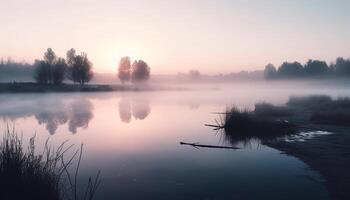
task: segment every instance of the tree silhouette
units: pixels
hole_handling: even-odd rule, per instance
[[[128,57],[122,57],[120,60],[118,68],[118,77],[122,83],[123,84],[128,81],[130,80],[131,73],[131,69],[130,58]]]
[[[65,77],[66,69],[66,65],[65,60],[61,58],[57,58],[55,53],[54,52],[51,48],[48,48],[46,52],[44,54],[44,60],[36,60],[34,66],[35,66],[34,79],[38,82],[36,83],[45,84],[61,84],[63,81]]]
[[[44,59],[48,64],[53,65],[56,59],[56,55],[52,49],[50,48],[48,48],[46,52],[44,54]]]
[[[317,60],[312,60],[310,59],[306,64],[304,68],[305,74],[307,76],[316,76],[325,75],[330,72],[330,68],[328,66],[326,62]]]
[[[50,71],[50,65],[46,62],[42,60],[35,60],[34,67],[35,65],[34,78],[38,84],[47,84],[49,83]]]
[[[264,77],[267,79],[271,79],[276,78],[277,74],[277,71],[274,65],[270,64],[269,64],[265,66],[264,73]]]
[[[279,68],[277,72],[280,77],[301,77],[303,74],[303,67],[299,62],[287,63],[289,62],[284,62]]]
[[[64,80],[67,67],[66,61],[62,58],[58,58],[56,62],[53,64],[52,71],[52,80],[54,84],[61,84],[63,81]]]
[[[81,55],[75,55],[75,51],[76,50],[72,49],[67,52],[67,56],[68,70],[67,77],[75,83],[77,82],[81,85],[83,85],[91,80],[93,76],[92,68],[92,64],[87,57],[87,53],[81,53]]]
[[[134,61],[134,62],[132,66],[131,73],[131,78],[132,82],[136,83],[139,82],[147,81],[150,77],[150,68],[147,63],[142,60],[138,60],[140,61]]]
[[[340,57],[336,59],[336,62],[334,67],[335,69],[336,74],[339,76],[349,76],[350,74],[350,59],[345,59],[341,57]]]

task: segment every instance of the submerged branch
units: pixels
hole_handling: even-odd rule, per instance
[[[232,149],[236,150],[237,149],[241,149],[237,147],[226,146],[222,146],[210,145],[202,145],[198,143],[192,143],[180,142],[181,145],[187,145],[192,146],[197,148],[198,147],[213,148],[228,149]]]

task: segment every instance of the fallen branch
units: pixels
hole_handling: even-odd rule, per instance
[[[181,145],[187,145],[192,146],[196,148],[201,147],[209,148],[213,148],[228,149],[239,149],[241,148],[229,146],[224,146],[208,145],[202,145],[198,143],[192,143],[180,142]]]

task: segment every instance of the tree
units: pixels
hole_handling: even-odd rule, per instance
[[[302,76],[303,74],[303,67],[299,62],[287,63],[289,62],[284,62],[279,68],[277,72],[279,77],[295,77],[297,78]]]
[[[57,58],[55,53],[54,52],[51,48],[48,48],[46,52],[44,54],[44,60],[36,60],[34,65],[35,67],[34,77],[37,82],[41,84],[61,84],[63,81],[65,77],[66,69],[66,65],[65,60],[61,58]]]
[[[76,52],[74,48],[71,48],[71,49],[67,51],[66,55],[67,61],[67,65],[69,66],[73,65],[75,56],[76,56]]]
[[[118,68],[118,77],[122,83],[123,84],[128,81],[130,80],[131,73],[131,69],[130,58],[128,57],[122,57],[120,60]]]
[[[53,64],[52,71],[52,82],[55,84],[61,84],[63,81],[64,80],[67,67],[66,61],[62,58],[58,58],[56,62]]]
[[[131,78],[132,82],[136,83],[139,82],[147,81],[150,77],[150,68],[147,63],[142,60],[138,60],[140,61],[134,61],[134,62],[132,66],[131,73]]]
[[[334,68],[335,66],[335,71],[337,75],[342,76],[349,76],[350,74],[350,61],[349,59],[345,59],[341,57],[340,57],[336,59],[336,62]]]
[[[76,79],[77,75],[77,69],[76,71],[73,67],[75,62],[76,52],[74,48],[71,48],[71,49],[67,51],[66,55],[67,63],[67,71],[66,75],[68,79],[74,82],[74,83],[78,81]]]
[[[67,64],[68,68],[67,73],[67,78],[71,80],[75,83],[77,82],[81,85],[83,85],[91,80],[93,76],[92,68],[92,64],[87,57],[87,53],[81,53],[81,55],[76,55],[76,51],[73,48],[68,51],[67,52],[66,57],[67,55]]]
[[[276,78],[277,74],[277,71],[274,65],[273,64],[269,64],[265,66],[264,75],[265,78],[268,79],[272,79]]]
[[[46,52],[44,54],[44,63],[45,61],[48,67],[49,72],[48,73],[48,83],[53,83],[53,65],[55,64],[56,60],[56,55],[52,49],[50,48],[48,48]]]
[[[35,60],[34,67],[35,65],[34,79],[35,79],[37,83],[42,84],[47,84],[49,83],[50,73],[50,65],[46,62],[43,60]]]
[[[90,81],[93,76],[92,67],[92,63],[88,60],[87,55],[88,54],[82,53],[81,55],[75,56],[74,61],[72,68],[72,74],[73,80],[74,82],[78,82],[80,85],[84,85],[85,83]]]
[[[320,76],[325,75],[330,72],[330,68],[328,66],[326,62],[317,60],[312,60],[310,59],[306,64],[304,68],[305,74],[305,75],[310,76]]]
[[[48,64],[53,65],[56,59],[56,55],[52,49],[50,48],[48,48],[46,52],[44,54],[44,59]]]

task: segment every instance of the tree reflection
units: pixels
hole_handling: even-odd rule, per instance
[[[56,132],[59,126],[68,123],[68,128],[71,133],[75,134],[78,128],[86,128],[88,124],[93,117],[93,106],[89,100],[85,99],[75,99],[74,101],[60,100],[50,98],[46,99],[39,99],[27,101],[15,101],[14,105],[6,106],[7,105],[1,106],[2,102],[0,102],[0,118],[6,120],[8,119],[12,121],[16,120],[16,119],[34,116],[37,121],[39,125],[44,125],[47,131],[52,135]]]
[[[130,123],[131,119],[131,107],[130,100],[128,99],[121,99],[119,103],[119,113],[121,121],[125,123]]]
[[[93,107],[90,101],[86,100],[81,100],[83,101],[76,101],[71,104],[70,116],[69,125],[69,131],[74,134],[77,132],[77,128],[81,127],[85,129],[86,128],[87,128],[89,121],[93,118],[93,114],[92,111]]]
[[[35,114],[35,118],[37,119],[39,124],[46,124],[46,128],[51,135],[53,135],[56,131],[59,125],[65,124],[68,121],[68,117],[66,112],[64,111],[59,111],[55,112],[49,111],[43,111],[41,112],[37,112],[39,113]]]
[[[122,122],[126,123],[130,123],[131,121],[131,117],[132,115],[134,119],[139,120],[144,120],[149,114],[151,110],[150,105],[148,100],[131,100],[126,98],[122,98],[119,103],[119,115]]]
[[[132,107],[132,114],[135,119],[143,120],[144,119],[149,115],[150,111],[150,106],[148,101],[146,100],[142,100],[144,101],[137,101],[133,102]]]

